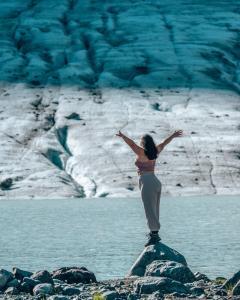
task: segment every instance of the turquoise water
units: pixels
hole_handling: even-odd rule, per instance
[[[52,270],[59,267],[77,265],[86,267],[95,273],[97,280],[124,276],[143,249],[146,239],[147,227],[142,203],[140,198],[128,199],[93,198],[94,199],[44,200],[4,200],[0,201],[1,216],[0,221],[0,261],[1,267],[10,270],[14,266],[34,271],[42,269]],[[212,197],[185,197],[174,198],[162,197],[160,208],[161,234],[163,242],[181,252],[186,258],[193,271],[200,271],[212,278],[220,275],[227,277],[239,270],[240,252],[239,232],[240,224],[240,197],[226,196]]]

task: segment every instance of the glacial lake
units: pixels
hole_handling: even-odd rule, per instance
[[[142,203],[140,198],[125,198],[121,199],[113,198],[94,198],[90,199],[26,200],[0,200],[0,207],[1,214],[0,221],[0,261],[1,267],[11,271],[13,266],[33,271],[45,269],[50,271],[63,266],[84,266],[95,273],[98,280],[121,277],[125,276],[129,269],[143,249],[146,239],[147,227]],[[202,197],[162,197],[160,208],[161,236],[163,242],[183,254],[192,270],[203,272],[212,279],[218,276],[228,277],[240,269],[240,197],[234,196],[206,196]]]

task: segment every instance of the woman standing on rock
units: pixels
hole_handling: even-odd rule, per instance
[[[116,136],[122,137],[124,141],[128,144],[137,156],[135,164],[138,168],[137,172],[139,176],[139,188],[141,191],[141,196],[144,207],[145,213],[147,220],[147,224],[149,228],[150,232],[148,235],[148,240],[145,246],[151,245],[156,243],[162,239],[159,236],[158,232],[160,228],[159,215],[159,208],[161,192],[162,185],[160,181],[156,176],[154,172],[155,163],[159,153],[163,150],[165,146],[173,140],[173,138],[182,136],[182,130],[176,131],[161,143],[156,145],[151,135],[145,133],[141,138],[139,146],[132,140],[125,135],[120,131]]]

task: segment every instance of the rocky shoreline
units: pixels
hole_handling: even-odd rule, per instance
[[[186,260],[182,254],[162,243],[159,243],[145,248],[133,265],[127,275],[123,278],[98,281],[94,273],[89,270],[85,267],[63,267],[50,272],[46,270],[31,272],[14,267],[12,272],[2,269],[0,271],[0,299],[13,299],[17,300],[34,299],[65,300],[72,299],[115,300],[135,300],[146,299],[150,300],[163,299],[240,299],[240,271],[228,279],[221,277],[211,280],[205,275],[199,272],[193,273],[187,264]]]

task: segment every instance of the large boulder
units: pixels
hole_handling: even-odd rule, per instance
[[[13,267],[13,273],[15,278],[21,281],[22,281],[24,277],[29,277],[33,274],[32,272],[23,270],[16,267]]]
[[[240,271],[239,271],[233,275],[230,279],[226,280],[226,281],[223,285],[222,287],[228,289],[233,287],[237,284],[240,279]]]
[[[87,268],[83,267],[62,267],[52,272],[52,278],[54,279],[58,279],[66,282],[70,284],[75,283],[86,283],[97,282],[96,278],[93,272],[89,271]]]
[[[232,291],[232,294],[235,296],[239,296],[240,294],[240,279],[238,282],[234,287]]]
[[[18,288],[20,286],[20,282],[15,278],[13,280],[9,281],[8,281],[6,286],[9,287],[13,287]]]
[[[131,268],[128,274],[127,273],[127,277],[135,275],[140,276],[144,276],[146,269],[146,267],[154,261],[157,260],[161,260],[159,261],[166,260],[180,263],[183,265],[187,266],[187,264],[186,260],[182,254],[162,243],[156,243],[158,244],[148,246],[146,247],[145,248]]]
[[[13,274],[10,272],[4,269],[0,269],[0,290],[2,289],[6,286],[7,282],[13,280]]]
[[[20,292],[27,293],[32,293],[33,289],[33,288],[30,287],[26,282],[22,282],[19,288]]]
[[[46,270],[41,271],[35,272],[32,276],[31,274],[31,279],[37,280],[41,282],[42,283],[49,283],[53,285],[54,283],[50,273]]]
[[[48,283],[43,283],[36,285],[33,290],[33,294],[36,295],[52,295],[54,293],[54,289],[52,284]]]
[[[27,290],[31,292],[32,292],[33,288],[37,285],[41,283],[43,283],[38,280],[27,277],[24,277],[23,282],[24,286],[23,284],[23,290],[27,291],[25,290]]]
[[[164,261],[156,260],[152,262],[152,263],[148,265],[146,269],[145,276],[149,276],[166,277],[183,283],[187,283],[195,281],[195,277],[191,270],[186,266],[180,263],[172,261]]]
[[[139,279],[138,279],[134,282],[135,288],[135,292],[139,294],[151,294],[157,291],[159,291],[163,294],[179,293],[184,294],[188,294],[189,292],[189,288],[185,286],[181,283],[172,279],[164,277],[159,278],[151,276],[145,276]]]

